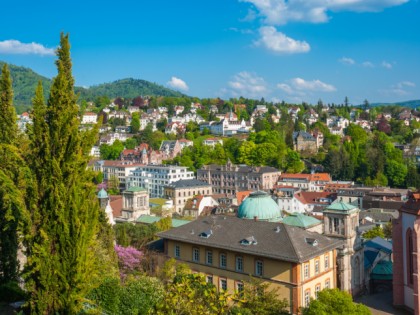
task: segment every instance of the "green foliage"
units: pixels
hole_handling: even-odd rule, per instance
[[[28,204],[25,203],[26,191],[32,186],[32,179],[30,171],[27,167],[22,155],[23,151],[22,144],[24,143],[23,139],[19,139],[16,122],[16,117],[15,110],[13,106],[13,97],[12,84],[9,71],[7,65],[4,65],[0,79],[0,201],[0,283],[6,283],[17,279],[19,268],[17,253],[22,234],[30,228],[30,224],[27,209]]]
[[[82,99],[90,100],[94,100],[98,96],[105,95],[111,98],[123,97],[126,98],[134,98],[140,95],[171,96],[180,97],[184,95],[181,93],[153,83],[143,80],[136,79],[130,78],[115,81],[111,83],[106,83],[91,87],[87,89],[82,88],[78,88],[78,92],[79,92]]]
[[[157,314],[182,314],[201,315],[210,314],[226,314],[229,308],[228,301],[228,294],[225,292],[218,292],[216,287],[212,284],[208,283],[203,275],[199,274],[183,273],[177,273],[173,281],[167,284],[162,302],[157,305]]]
[[[132,246],[136,248],[140,249],[149,242],[154,239],[155,233],[159,232],[159,228],[156,224],[146,225],[136,225],[129,223],[125,223],[121,224],[114,225],[114,228],[117,244],[124,246]]]
[[[12,144],[15,142],[18,135],[18,130],[16,122],[16,114],[15,109],[13,106],[13,96],[12,83],[8,67],[5,63],[1,72],[0,83],[0,143],[8,144]]]
[[[324,289],[318,293],[318,297],[316,300],[312,300],[307,308],[303,309],[303,315],[370,315],[371,313],[367,306],[362,304],[354,303],[350,294],[346,292],[342,291],[338,289]]]
[[[138,112],[134,112],[132,115],[132,120],[130,124],[131,128],[131,133],[135,134],[138,133],[138,132],[140,128],[140,116]]]
[[[133,149],[138,145],[137,140],[133,138],[131,138],[127,139],[124,143],[124,147],[127,149]]]
[[[384,238],[385,238],[385,234],[384,231],[381,226],[377,226],[372,229],[368,231],[367,231],[362,235],[364,239],[372,239],[379,236],[379,237]]]
[[[294,151],[289,149],[286,156],[287,170],[286,168],[287,173],[299,173],[303,171],[305,166],[303,162],[300,160],[300,156],[298,152]]]
[[[42,85],[45,92],[44,96],[45,98],[48,96],[48,92],[51,86],[51,80],[40,75],[28,68],[13,65],[9,65],[11,76],[13,81],[14,99],[14,104],[16,108],[18,113],[21,113],[28,110],[31,106],[32,102],[31,101],[35,95],[34,91],[35,91],[39,82],[42,82]],[[4,67],[5,63],[0,61],[0,68]]]
[[[276,290],[269,290],[269,283],[263,283],[261,279],[252,278],[248,281],[244,282],[244,290],[241,292],[237,292],[234,297],[235,305],[231,311],[231,314],[249,314],[274,315],[289,314],[288,309],[288,303],[286,299],[282,300],[278,298]]]
[[[109,160],[117,160],[124,149],[124,145],[121,141],[117,140],[116,139],[112,145],[104,144],[100,145],[100,155],[102,159]]]
[[[100,249],[106,257],[108,248],[96,240],[100,231],[99,220],[100,209],[96,197],[96,188],[93,183],[94,173],[87,170],[90,149],[96,140],[97,134],[97,126],[89,131],[79,131],[78,108],[73,88],[74,82],[71,71],[70,44],[67,36],[62,34],[59,48],[57,50],[58,59],[56,63],[58,70],[58,74],[51,87],[48,105],[44,103],[42,88],[39,84],[33,103],[33,126],[29,129],[30,151],[27,157],[27,162],[36,180],[34,196],[26,200],[34,204],[31,208],[32,227],[25,240],[28,262],[25,274],[25,286],[30,295],[28,306],[32,314],[54,314],[58,313],[73,314],[81,310],[83,300],[100,279],[98,267],[103,256],[95,255]]]
[[[4,283],[0,284],[0,302],[13,303],[11,302],[21,301],[27,298],[27,294],[19,287],[18,283],[14,281]]]
[[[91,301],[96,311],[95,313],[101,314],[101,313],[117,315],[134,314],[132,315],[148,314],[152,313],[156,305],[160,303],[164,294],[163,285],[158,279],[142,275],[143,276],[129,277],[122,285],[118,278],[106,278],[99,287],[93,290],[88,297]]]
[[[390,221],[386,223],[383,228],[384,237],[387,239],[392,239],[392,222]]]
[[[172,218],[170,217],[165,217],[163,218],[157,222],[156,221],[156,226],[159,231],[165,231],[169,230],[172,226]]]

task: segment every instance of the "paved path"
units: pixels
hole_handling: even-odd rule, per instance
[[[388,292],[379,293],[371,295],[367,295],[359,297],[354,300],[359,303],[362,303],[368,306],[372,312],[373,315],[412,315],[412,313],[401,309],[397,309],[393,307],[392,302],[392,291]]]

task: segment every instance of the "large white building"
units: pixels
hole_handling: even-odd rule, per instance
[[[134,187],[142,187],[148,190],[151,198],[156,198],[163,197],[164,193],[164,186],[168,185],[181,179],[193,179],[195,174],[186,167],[166,165],[144,165],[138,167],[130,173],[126,180],[127,188]]]

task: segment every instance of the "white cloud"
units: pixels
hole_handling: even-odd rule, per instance
[[[369,61],[366,61],[362,63],[362,66],[368,68],[374,68],[374,64],[373,63]]]
[[[253,34],[254,32],[253,30],[249,29],[240,29],[235,27],[231,27],[227,30],[234,32],[244,34]]]
[[[290,96],[297,96],[301,97],[305,96],[309,93],[310,94],[313,92],[335,92],[336,88],[333,85],[325,83],[319,80],[314,80],[308,81],[301,78],[294,78],[289,80],[285,83],[281,83],[277,84],[277,88],[283,91]]]
[[[283,54],[305,53],[310,51],[310,46],[307,42],[295,40],[276,30],[276,28],[271,26],[264,26],[259,29],[260,36],[260,40],[253,42],[257,46],[262,46],[271,51],[276,53]]]
[[[292,85],[298,90],[310,91],[319,92],[332,92],[336,91],[336,88],[332,85],[323,82],[319,80],[317,80],[307,81],[301,78],[295,78],[291,80]]]
[[[394,86],[400,89],[414,87],[416,87],[415,83],[414,83],[410,81],[403,81],[398,83]]]
[[[187,86],[186,82],[181,79],[174,76],[172,76],[170,81],[167,82],[167,86],[168,85],[173,88],[176,89],[184,91],[188,91],[189,89],[188,84]]]
[[[283,25],[293,21],[300,22],[323,23],[329,20],[328,11],[336,12],[340,11],[363,12],[377,12],[389,7],[401,5],[410,0],[309,0],[240,0],[238,1],[251,3],[259,11],[260,15],[264,17],[266,23],[272,25]]]
[[[386,61],[383,61],[381,64],[381,66],[387,69],[392,69],[393,65]]]
[[[383,94],[389,95],[393,95],[402,96],[410,95],[412,91],[412,87],[413,88],[417,87],[415,83],[410,81],[402,81],[393,85],[389,88],[388,89],[380,90]]]
[[[237,97],[238,96],[251,97],[249,98],[267,96],[265,95],[269,92],[267,84],[263,78],[258,76],[254,73],[252,73],[245,71],[243,71],[233,76],[232,80],[228,82],[229,89],[223,89],[222,91],[227,94]]]
[[[31,43],[23,43],[17,40],[8,40],[0,41],[0,54],[26,54],[49,55],[55,55],[55,50],[51,48],[47,48],[41,44],[33,42]]]
[[[343,58],[339,59],[339,62],[343,63],[341,64],[350,65],[354,65],[356,63],[354,59],[346,57],[341,57]]]

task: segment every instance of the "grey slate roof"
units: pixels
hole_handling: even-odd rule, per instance
[[[314,232],[309,232],[300,228],[289,226],[279,223],[241,219],[236,217],[222,216],[217,216],[213,217],[204,217],[180,227],[156,234],[162,238],[199,245],[228,250],[297,263],[303,262],[342,245],[341,240],[336,240]],[[253,236],[257,243],[254,245],[241,245],[241,241]],[[212,235],[207,238],[199,237],[200,233],[212,229]],[[315,239],[318,241],[316,247],[310,244]]]
[[[299,131],[297,132],[293,132],[293,139],[296,140],[298,136],[302,136],[305,140],[308,140],[315,141],[315,139],[312,135],[307,132],[303,131]]]
[[[206,186],[210,186],[211,185],[206,182],[200,181],[196,179],[188,179],[184,180],[179,180],[168,185],[165,187],[178,188],[189,188]]]

